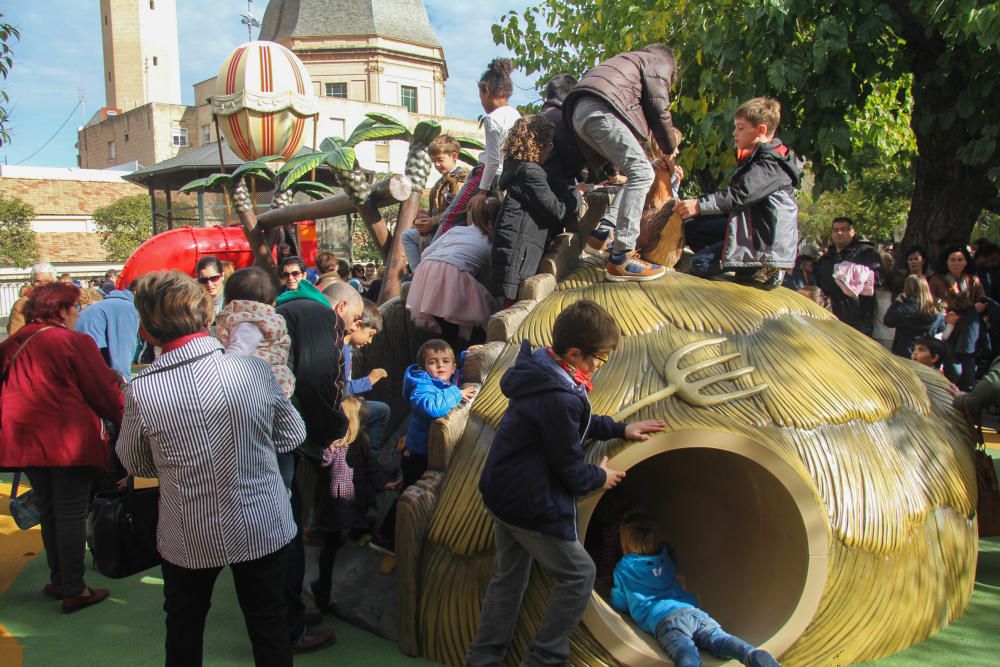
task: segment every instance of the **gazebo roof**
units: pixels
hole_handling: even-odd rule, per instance
[[[259,36],[260,40],[279,42],[293,38],[377,35],[430,46],[441,47],[429,23],[423,0],[271,0],[265,11]]]
[[[142,168],[123,177],[126,181],[157,190],[166,190],[175,191],[190,181],[220,172],[218,141],[192,149],[177,156],[148,167]],[[225,172],[231,172],[244,162],[223,141],[222,153]],[[324,164],[319,169],[317,180],[333,185],[333,175]],[[312,152],[307,147],[301,147],[296,155]]]

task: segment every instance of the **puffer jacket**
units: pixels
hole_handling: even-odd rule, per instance
[[[943,331],[945,326],[943,314],[936,312],[929,315],[920,313],[917,302],[912,299],[907,298],[903,300],[898,300],[890,305],[883,318],[883,322],[887,327],[895,329],[892,349],[892,353],[909,359],[913,351],[914,341],[919,336],[934,335]]]
[[[577,190],[565,186],[557,193],[551,189],[545,172],[539,164],[507,157],[500,179],[500,188],[506,191],[505,198],[494,228],[494,237],[491,252],[491,292],[494,296],[516,299],[520,283],[535,273],[549,237],[562,231],[562,221],[568,215],[574,215],[583,202]]]
[[[599,98],[610,106],[612,110],[629,128],[641,144],[652,135],[661,150],[669,156],[676,147],[670,110],[670,91],[677,67],[672,53],[665,45],[655,44],[640,50],[617,55],[596,66],[585,75],[563,101],[562,112],[567,127],[573,127],[572,118],[577,103],[586,96]],[[593,150],[578,141],[585,156],[592,156]]]
[[[771,266],[787,269],[794,268],[798,243],[798,208],[795,196],[795,187],[800,183],[803,161],[778,139],[773,139],[769,142],[758,144],[748,158],[742,161],[727,188],[700,198],[699,203],[701,215],[727,214],[727,224],[722,255],[722,264],[725,269]]]

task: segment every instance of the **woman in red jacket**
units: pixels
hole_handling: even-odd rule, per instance
[[[108,598],[109,590],[88,588],[84,581],[85,521],[94,471],[108,468],[110,453],[100,417],[120,424],[123,411],[123,398],[116,374],[107,366],[90,336],[72,331],[78,316],[80,289],[71,283],[53,283],[36,288],[25,306],[26,325],[0,345],[0,366],[7,375],[0,396],[0,467],[24,470],[36,495],[41,519],[41,532],[52,579],[44,588],[45,595],[62,600],[63,612],[73,612]]]

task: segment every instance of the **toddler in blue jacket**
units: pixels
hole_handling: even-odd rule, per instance
[[[677,580],[676,568],[668,553],[668,548],[658,540],[654,522],[642,513],[636,512],[625,516],[620,527],[620,540],[624,555],[615,568],[611,598],[612,606],[620,611],[628,612],[640,627],[654,636],[677,667],[699,667],[702,663],[698,648],[704,648],[717,658],[740,660],[745,665],[755,667],[778,667],[779,663],[767,652],[723,631],[719,624],[697,606],[697,599],[685,590]]]
[[[645,440],[665,427],[663,420],[648,420],[627,424],[592,413],[589,397],[591,374],[603,365],[620,340],[619,327],[610,314],[593,301],[579,300],[563,310],[555,320],[551,347],[533,351],[525,340],[513,367],[505,372],[499,387],[510,400],[493,440],[479,484],[485,505],[493,516],[496,553],[494,572],[481,609],[477,635],[466,656],[469,667],[499,667],[511,642],[534,560],[554,581],[545,615],[521,662],[532,667],[565,663],[569,657],[569,637],[580,621],[594,587],[595,565],[579,540],[576,517],[576,499],[602,488],[609,489],[619,483],[626,473],[608,468],[606,456],[599,465],[585,462],[583,444],[587,438]]]

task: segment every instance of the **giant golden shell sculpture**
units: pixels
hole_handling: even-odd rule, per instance
[[[598,302],[615,316],[625,334],[619,347],[596,375],[591,399],[596,413],[667,420],[667,431],[643,443],[597,442],[587,449],[590,460],[611,455],[611,465],[629,473],[619,490],[582,499],[579,504],[581,539],[594,539],[602,512],[612,504],[641,504],[654,515],[677,554],[678,567],[703,606],[730,631],[779,655],[786,666],[840,665],[894,653],[937,632],[964,612],[973,589],[977,547],[972,440],[967,425],[953,409],[941,375],[894,356],[808,300],[788,290],[765,291],[673,273],[649,283],[603,283],[602,269],[584,264],[531,312],[516,335],[538,346],[549,344],[553,320],[566,305],[584,297]],[[506,404],[498,383],[519,347],[514,339],[504,345],[486,375],[463,430],[450,434],[454,446],[444,457],[431,453],[432,472],[408,492],[400,512],[407,534],[401,541],[400,579],[416,583],[411,605],[402,594],[401,640],[406,650],[459,666],[474,635],[493,564],[492,522],[476,488],[492,437]],[[583,622],[572,638],[572,665],[638,665],[669,664],[657,644],[594,594]],[[508,664],[515,665],[542,616],[550,582],[536,569],[527,592]]]

